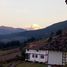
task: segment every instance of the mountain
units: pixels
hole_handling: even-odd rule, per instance
[[[26,31],[17,33],[13,33],[8,35],[0,35],[0,41],[10,41],[15,40],[24,41],[32,37],[38,39],[42,38],[46,38],[50,36],[51,32],[52,32],[56,33],[58,30],[62,30],[67,29],[67,21],[61,21],[63,22],[59,22],[47,27],[43,29],[35,30]]]
[[[4,35],[14,33],[23,32],[27,30],[19,28],[15,28],[4,26],[0,26],[0,35]]]

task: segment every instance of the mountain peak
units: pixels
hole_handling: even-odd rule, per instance
[[[10,27],[6,26],[0,26],[0,35],[7,34],[15,33],[27,31],[25,29],[17,28]]]

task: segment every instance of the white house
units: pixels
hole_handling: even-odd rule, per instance
[[[49,51],[40,50],[36,50],[26,49],[26,53],[27,57],[25,60],[31,61],[34,62],[39,62],[46,63],[47,62],[48,52]]]
[[[45,50],[36,50],[26,49],[26,56],[27,56],[25,60],[35,62],[39,62],[40,64],[40,62],[48,64],[48,67],[63,67],[63,64],[64,66],[67,62],[67,53],[65,52],[59,51]]]

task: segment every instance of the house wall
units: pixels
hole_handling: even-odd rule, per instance
[[[48,65],[48,67],[53,67],[50,65]]]
[[[28,61],[31,61],[36,62],[34,61],[40,62],[44,62],[42,63],[47,62],[47,56],[48,58],[47,54],[48,56],[48,51],[38,50],[39,51],[35,50],[26,50],[26,54],[27,52],[30,56],[30,59],[29,57]],[[37,59],[36,57],[32,57],[34,55],[32,54],[37,55]],[[44,55],[44,58],[41,58],[41,55]]]
[[[53,65],[62,65],[62,52],[54,51],[49,51],[48,54],[48,64]]]

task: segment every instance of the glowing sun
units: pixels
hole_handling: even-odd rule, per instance
[[[35,30],[36,30],[41,28],[42,27],[37,24],[34,24],[30,27]]]

